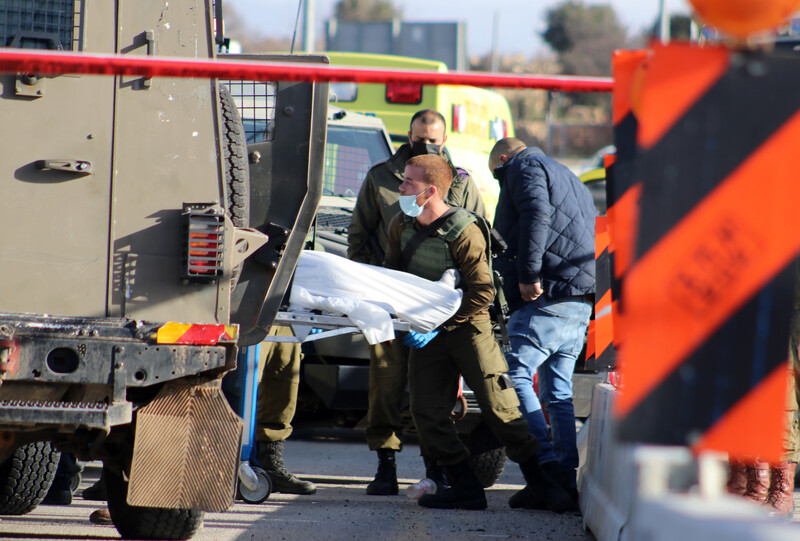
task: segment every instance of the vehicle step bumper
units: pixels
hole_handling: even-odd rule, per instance
[[[0,426],[9,424],[17,427],[22,424],[39,425],[73,425],[82,427],[110,429],[111,426],[130,423],[132,418],[132,405],[128,402],[122,402],[110,404],[95,402],[63,402],[41,401],[0,401]]]

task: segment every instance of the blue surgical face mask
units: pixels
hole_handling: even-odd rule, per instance
[[[429,189],[427,188],[416,195],[399,195],[399,201],[400,207],[403,213],[412,218],[418,217],[422,212],[425,205],[429,199],[425,201],[422,205],[417,205],[417,197],[425,193]]]

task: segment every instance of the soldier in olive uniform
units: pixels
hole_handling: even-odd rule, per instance
[[[256,423],[257,458],[269,475],[271,479],[274,492],[309,495],[316,493],[316,487],[312,482],[300,479],[286,469],[283,458],[284,442],[292,432],[291,422],[296,410],[302,354],[300,344],[287,342],[264,342],[260,345]],[[270,332],[270,336],[292,336],[291,330],[286,327],[274,326]]]
[[[528,431],[527,422],[518,409],[519,403],[511,381],[506,375],[508,368],[494,335],[487,308],[495,295],[488,259],[488,227],[475,215],[461,209],[453,209],[443,200],[452,180],[447,162],[436,156],[417,156],[407,161],[400,190],[401,213],[392,220],[388,232],[387,267],[406,271],[428,279],[438,279],[446,269],[455,268],[461,273],[459,286],[464,292],[461,305],[456,314],[438,329],[426,334],[410,331],[403,341],[412,348],[409,360],[409,377],[412,415],[417,428],[424,453],[447,470],[451,483],[449,488],[422,496],[418,502],[421,506],[440,508],[485,509],[487,504],[483,488],[468,462],[469,452],[459,438],[450,417],[460,373],[474,392],[486,423],[506,449],[509,458],[519,463],[528,484],[524,490],[543,507],[560,513],[573,506],[569,495],[542,471],[536,457],[539,443]]]
[[[374,166],[370,169],[360,190],[349,229],[347,257],[357,262],[379,265],[383,264],[386,246],[388,224],[399,211],[399,187],[402,182],[405,164],[412,156],[430,154],[440,155],[447,161],[453,183],[446,198],[449,204],[473,211],[485,217],[485,208],[476,184],[466,171],[452,166],[444,150],[446,126],[444,117],[438,111],[427,109],[413,114],[407,144],[402,145],[390,159]],[[393,495],[398,493],[395,453],[402,449],[401,430],[401,404],[407,381],[408,348],[398,341],[370,346],[370,372],[366,438],[370,449],[378,452],[379,466],[375,479],[367,486],[367,493],[373,495]],[[426,462],[426,474],[436,476]]]

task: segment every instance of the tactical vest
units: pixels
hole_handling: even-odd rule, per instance
[[[478,220],[475,215],[463,209],[457,209],[442,226],[437,229],[435,233],[423,240],[412,255],[405,271],[432,281],[438,281],[446,270],[454,267],[454,263],[450,249],[448,244],[460,236],[468,225]],[[401,234],[400,245],[401,251],[404,249],[416,232],[414,225],[415,218],[404,216],[405,226]]]
[[[404,228],[401,234],[400,247],[404,259],[407,263],[402,270],[433,281],[438,281],[446,270],[454,267],[452,255],[448,244],[458,238],[469,224],[476,223],[483,234],[486,242],[486,255],[493,287],[495,291],[494,302],[489,306],[492,319],[500,328],[502,350],[507,353],[511,350],[506,325],[508,309],[502,287],[502,278],[498,272],[492,269],[493,252],[502,253],[506,247],[504,240],[490,228],[486,220],[463,208],[455,208],[443,224],[436,229],[436,236],[431,232],[406,259],[406,247],[419,232],[414,227],[415,218],[402,216]]]

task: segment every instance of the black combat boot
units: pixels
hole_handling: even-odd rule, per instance
[[[444,490],[449,487],[449,483],[446,472],[444,467],[437,465],[436,461],[424,455],[422,456],[425,467],[425,477],[434,481],[437,486],[437,493],[440,493]]]
[[[76,470],[76,465],[74,456],[68,453],[62,452],[52,483],[42,503],[46,505],[69,505],[72,501],[72,495],[71,482],[74,468]]]
[[[82,491],[82,496],[84,500],[103,501],[107,501],[106,484],[104,475],[101,469],[101,474],[98,480],[92,485]]]
[[[396,470],[395,451],[390,449],[377,449],[379,461],[377,472],[373,481],[368,484],[366,491],[367,495],[397,495],[399,491]]]
[[[562,513],[576,508],[576,503],[565,489],[558,484],[551,474],[558,474],[554,467],[561,468],[556,462],[548,463],[547,468],[550,472],[545,471],[535,456],[525,462],[519,464],[527,483],[526,487],[514,494],[509,500],[509,506],[513,508],[540,509],[547,509],[558,513]]]
[[[316,493],[316,487],[312,482],[301,480],[287,470],[283,460],[284,440],[271,442],[258,441],[258,460],[269,475],[272,482],[272,488],[273,492],[307,495]]]
[[[483,487],[473,471],[467,459],[454,465],[446,467],[452,484],[444,490],[435,494],[424,494],[418,501],[419,505],[430,508],[480,510],[487,508],[487,502]]]

